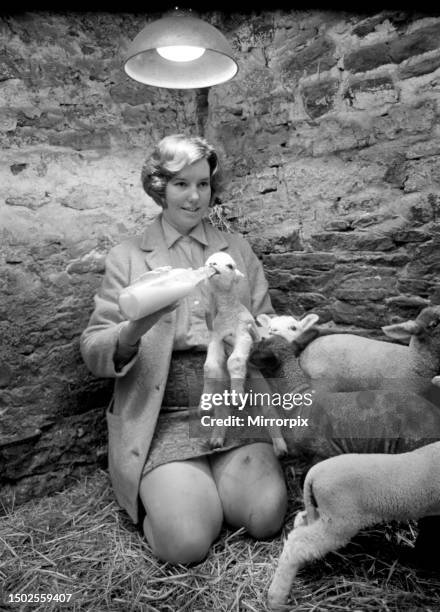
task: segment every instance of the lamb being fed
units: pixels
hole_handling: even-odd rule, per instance
[[[214,394],[224,392],[226,379],[230,381],[231,398],[243,398],[245,391],[244,384],[246,379],[248,359],[254,340],[259,339],[258,329],[254,318],[247,308],[241,303],[237,288],[237,282],[243,275],[237,268],[236,263],[228,253],[218,252],[210,256],[206,261],[206,265],[213,268],[217,272],[208,279],[211,291],[215,315],[211,322],[212,329],[204,368],[204,376],[203,397],[210,397]],[[275,426],[268,428],[276,455],[281,456],[287,452],[287,448],[279,428]],[[223,446],[227,427],[216,423],[210,442],[211,447],[215,448]],[[224,405],[218,406],[214,405],[215,417],[220,420],[226,418],[230,413],[230,406]],[[233,345],[231,354],[227,357],[225,340]],[[268,405],[267,409],[269,413],[272,407]]]
[[[305,563],[322,557],[328,553],[344,546],[363,528],[379,523],[394,520],[404,521],[440,514],[440,442],[435,442],[409,452],[394,455],[384,454],[346,454],[327,459],[313,466],[307,474],[304,485],[304,500],[305,510],[296,516],[293,529],[286,540],[276,571],[268,592],[269,607],[273,610],[279,609],[286,603],[290,589],[298,571]]]
[[[298,357],[299,366],[309,380],[320,381],[320,386],[330,391],[352,391],[360,389],[379,389],[389,387],[405,388],[418,393],[425,393],[429,390],[432,377],[438,374],[440,369],[440,305],[425,307],[415,319],[382,327],[383,332],[390,338],[409,342],[409,346],[367,338],[353,334],[339,334],[325,335],[312,340],[300,353]],[[280,335],[291,343],[292,334],[301,322],[292,317],[275,317],[266,322],[271,335]],[[293,361],[284,368],[287,375],[297,369],[296,363]],[[294,349],[301,345],[301,338],[295,337]]]

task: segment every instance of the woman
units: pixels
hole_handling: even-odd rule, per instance
[[[245,441],[228,444],[219,452],[211,451],[206,441],[189,439],[187,426],[182,428],[182,411],[170,411],[177,401],[170,399],[174,370],[183,363],[188,379],[196,363],[201,377],[208,334],[205,319],[207,297],[201,287],[179,303],[134,322],[125,321],[118,307],[118,293],[145,272],[165,265],[199,268],[212,253],[223,250],[229,253],[245,276],[240,285],[241,299],[254,315],[273,312],[262,267],[249,245],[241,236],[220,232],[204,219],[214,198],[219,182],[218,158],[215,150],[202,138],[173,135],[163,138],[142,170],[143,189],[163,208],[162,212],[140,235],[112,248],[107,257],[105,274],[99,291],[95,298],[95,309],[81,339],[82,355],[89,369],[97,376],[116,378],[114,399],[107,413],[109,436],[109,469],[117,499],[135,522],[142,520],[145,537],[158,557],[172,563],[190,563],[202,560],[219,533],[224,519],[235,528],[244,527],[256,538],[269,537],[280,529],[285,513],[287,496],[283,475],[270,443]],[[192,403],[180,394],[178,402],[184,406]]]

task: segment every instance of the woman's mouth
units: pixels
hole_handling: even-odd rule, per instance
[[[181,207],[184,211],[192,213],[198,212],[199,208],[200,207]]]

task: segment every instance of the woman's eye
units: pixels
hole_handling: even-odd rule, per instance
[[[204,188],[209,187],[209,183],[208,181],[204,181],[200,183],[200,187]]]

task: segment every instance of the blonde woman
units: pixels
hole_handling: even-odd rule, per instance
[[[212,253],[223,250],[231,255],[245,276],[240,282],[241,300],[254,315],[273,312],[261,264],[246,241],[239,235],[221,232],[209,223],[206,217],[219,185],[219,163],[215,150],[203,138],[172,134],[160,141],[142,169],[143,188],[163,210],[156,219],[136,236],[111,249],[107,258],[104,278],[95,299],[95,309],[81,338],[82,355],[88,367],[97,377],[115,377],[114,399],[107,413],[109,436],[109,469],[117,500],[136,523],[142,521],[145,536],[156,555],[164,561],[184,564],[201,561],[218,535],[224,520],[233,527],[244,527],[256,538],[270,537],[280,529],[285,514],[287,497],[283,474],[270,442],[228,441],[223,449],[214,451],[209,448],[208,441],[189,437],[187,421],[191,387],[177,399],[172,397],[172,381],[177,368],[193,381],[195,373],[202,377],[208,334],[205,319],[207,298],[202,287],[178,303],[135,322],[125,321],[118,307],[118,294],[144,272],[166,265],[199,268]]]

